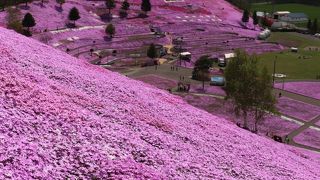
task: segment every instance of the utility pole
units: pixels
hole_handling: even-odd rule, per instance
[[[276,66],[276,64],[277,56],[275,56],[274,64],[273,77],[273,86],[275,82],[275,80]]]

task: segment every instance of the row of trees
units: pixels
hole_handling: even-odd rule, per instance
[[[7,23],[8,21],[7,26],[10,29],[14,29],[16,32],[25,34],[26,35],[31,36],[30,28],[35,26],[36,24],[36,22],[32,14],[27,12],[21,22],[18,19],[19,11],[16,9],[14,9],[10,8],[9,10],[8,8]],[[79,14],[79,12],[77,8],[73,7],[70,11],[68,17],[69,20],[74,22],[74,27],[75,25],[75,21],[76,21],[81,18]],[[24,30],[23,32],[22,27],[26,28],[25,32]]]
[[[130,7],[130,3],[126,0],[122,3],[119,13],[121,17],[127,17],[128,13],[126,12],[128,11]],[[150,0],[142,0],[141,6],[141,10],[147,15],[147,12],[151,11],[152,6],[150,2]],[[115,0],[106,0],[105,3],[107,10],[108,8],[108,12],[109,18],[111,15],[111,10],[115,8],[116,7],[116,3]]]
[[[314,34],[318,32],[318,22],[317,18],[313,20],[313,23],[311,19],[308,20],[307,27],[309,31],[309,32]]]

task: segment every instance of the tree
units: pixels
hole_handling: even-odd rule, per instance
[[[66,3],[65,2],[65,0],[56,0],[57,3],[60,4],[60,8],[62,8],[62,4]]]
[[[150,2],[150,0],[142,0],[141,9],[143,11],[147,14],[147,12],[151,11],[152,6]]]
[[[108,13],[110,16],[111,12],[111,9],[113,9],[117,6],[116,5],[114,0],[106,0],[105,3],[106,6],[109,11]]]
[[[312,30],[312,23],[311,19],[308,19],[307,28],[311,33]]]
[[[257,126],[258,123],[263,120],[266,115],[268,112],[272,112],[272,113],[276,112],[275,104],[276,102],[275,98],[272,93],[272,89],[273,85],[271,77],[268,72],[267,68],[265,66],[260,73],[257,79],[257,84],[254,100],[255,98],[255,101],[253,105],[253,113],[255,118],[253,131],[256,132],[258,131]]]
[[[206,75],[209,73],[209,69],[212,65],[213,64],[213,60],[208,57],[210,56],[201,56],[195,63],[195,65],[192,73],[193,79],[201,80],[202,81],[203,91],[204,89],[204,83],[206,79]]]
[[[36,25],[35,20],[33,17],[30,13],[27,13],[24,17],[22,21],[22,23],[23,27],[27,27],[27,31],[29,32],[31,31],[29,31],[30,27],[34,27]]]
[[[3,12],[5,10],[6,2],[7,1],[0,1],[0,7],[2,10]]]
[[[26,8],[27,7],[29,2],[32,2],[32,0],[24,0],[25,4]]]
[[[113,24],[108,24],[108,25],[105,30],[105,33],[109,35],[111,39],[114,35],[115,33],[115,28]]]
[[[6,25],[8,29],[12,29],[17,32],[21,34],[23,33],[23,29],[22,22],[20,18],[21,13],[19,9],[18,8],[8,7],[6,11],[6,19],[7,23]]]
[[[262,120],[267,112],[273,112],[275,108],[274,107],[275,101],[274,97],[272,93],[272,83],[271,78],[266,68],[263,69],[261,73],[259,70],[256,56],[250,56],[245,52],[237,49],[236,57],[229,61],[225,71],[226,86],[225,89],[227,95],[226,99],[228,99],[232,101],[234,105],[234,110],[237,116],[243,115],[244,124],[244,128],[248,130],[248,115],[252,112],[255,118],[254,125],[254,131],[258,130],[257,129],[257,123]]]
[[[317,18],[315,19],[314,20],[312,28],[312,32],[314,33],[317,33],[318,31],[318,24],[317,20],[318,22]]]
[[[127,0],[125,0],[122,4],[119,14],[120,14],[120,17],[125,18],[123,17],[127,17],[128,13],[127,12],[128,9],[129,11],[130,5]]]
[[[68,17],[68,18],[70,21],[74,21],[74,27],[75,25],[75,21],[76,21],[81,18],[79,14],[79,12],[77,8],[75,7],[73,7],[70,11]]]
[[[252,19],[253,17],[253,24],[256,28],[256,25],[258,25],[259,21],[257,14],[257,11],[254,11],[253,15]]]
[[[246,10],[244,10],[242,18],[242,22],[246,24],[249,22],[249,12],[246,8]]]
[[[256,91],[255,89],[256,85],[257,69],[256,67],[257,61],[255,57],[248,56],[244,51],[237,50],[236,57],[229,61],[225,70],[226,88],[225,86],[226,96],[226,100],[230,99],[234,105],[234,111],[237,116],[243,115],[244,124],[244,128],[248,130],[248,123],[247,118],[251,108],[254,103],[254,95]]]
[[[122,4],[121,10],[122,9],[126,11],[129,10],[130,6],[130,5],[127,0],[125,0]]]
[[[147,51],[147,56],[152,59],[156,58],[158,56],[156,48],[154,44],[152,43],[149,47]]]

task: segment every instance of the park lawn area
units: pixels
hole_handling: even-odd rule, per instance
[[[266,40],[269,42],[276,42],[282,45],[289,47],[296,47],[303,48],[309,46],[315,46],[320,47],[320,39],[317,39],[311,36],[306,35],[292,32],[272,32],[271,36]]]
[[[273,73],[274,61],[276,58],[276,73],[286,74],[287,75],[287,79],[306,79],[310,80],[312,79],[316,79],[316,76],[320,74],[320,52],[315,52],[300,50],[299,53],[295,53],[289,52],[288,50],[280,53],[278,52],[268,53],[262,54],[258,56],[259,62],[259,66],[263,67],[266,66],[269,72],[269,73]],[[305,58],[307,59],[303,59],[303,56],[307,57]],[[274,57],[277,56],[277,58]],[[298,58],[301,57],[300,59]]]
[[[319,10],[320,12],[320,7],[318,6],[314,6],[302,4],[294,3],[286,3],[284,4],[275,4],[274,7],[274,11],[289,11],[293,13],[298,12],[302,12],[306,14],[310,19],[314,19],[316,18],[320,19],[320,15]],[[252,4],[252,9],[253,10],[261,11],[272,12],[273,8],[273,6],[272,4],[260,3],[256,3]]]

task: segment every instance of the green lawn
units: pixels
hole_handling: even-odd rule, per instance
[[[292,32],[273,32],[271,36],[268,40],[270,42],[277,42],[285,46],[290,47],[298,47],[299,49],[298,53],[288,52],[291,50],[286,50],[280,53],[279,52],[267,53],[259,55],[259,65],[267,67],[270,73],[273,73],[273,64],[276,56],[277,56],[276,65],[276,73],[286,74],[288,77],[288,79],[315,79],[320,73],[320,51],[313,51],[309,51],[307,47],[319,47],[320,50],[320,40],[311,36]]]
[[[274,61],[276,58],[276,73],[286,74],[288,76],[287,79],[315,79],[318,74],[319,76],[320,72],[320,52],[314,52],[302,51],[298,53],[294,53],[286,51],[285,51],[281,53],[277,52],[278,53],[269,53],[263,54],[259,56],[259,65],[267,67],[269,72],[273,74],[273,67]],[[304,55],[306,59],[302,59]]]
[[[302,12],[306,14],[312,19],[317,18],[320,20],[320,8],[319,6],[315,6],[300,4],[290,3],[286,3],[288,4],[276,4],[274,5],[274,10],[277,11],[283,11],[298,12]],[[260,11],[272,12],[273,8],[273,6],[270,4],[264,4],[258,3],[256,4],[252,4],[252,8],[250,9]]]
[[[309,35],[306,35],[293,32],[272,32],[270,38],[267,39],[268,42],[277,42],[285,46],[290,47],[298,47],[303,48],[309,46],[315,46],[320,47],[320,39],[318,39]]]

